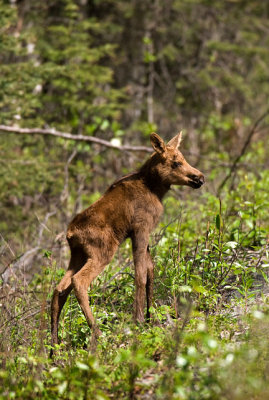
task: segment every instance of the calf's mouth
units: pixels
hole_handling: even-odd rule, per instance
[[[191,175],[187,177],[189,178],[188,185],[195,189],[197,189],[201,187],[205,182],[204,176],[201,176]]]

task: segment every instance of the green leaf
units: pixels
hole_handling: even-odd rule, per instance
[[[84,363],[80,362],[81,361],[76,361],[76,366],[80,369],[86,371],[90,370],[89,369],[89,366]]]
[[[234,241],[230,241],[225,244],[228,248],[236,249],[235,248],[239,246],[240,245],[236,242]]]
[[[222,218],[220,214],[217,214],[216,217],[216,227],[218,230],[222,230],[221,229],[223,225],[222,220]]]
[[[62,382],[59,386],[58,384],[58,391],[59,395],[62,395],[66,389],[67,387],[67,381]]]

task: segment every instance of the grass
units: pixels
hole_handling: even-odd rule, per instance
[[[264,172],[259,182],[250,175],[241,177],[237,191],[224,193],[221,200],[206,192],[195,200],[189,199],[178,209],[178,200],[171,196],[166,199],[166,214],[158,231],[152,238],[151,251],[156,265],[155,276],[154,300],[151,324],[135,325],[132,321],[134,282],[130,243],[126,242],[112,263],[94,283],[90,291],[90,302],[103,335],[97,344],[92,342],[89,329],[73,295],[69,298],[61,316],[60,331],[61,341],[54,360],[47,359],[50,348],[49,317],[49,306],[53,288],[64,272],[50,251],[44,251],[43,268],[29,284],[15,280],[1,290],[1,311],[0,320],[1,338],[0,399],[105,399],[185,399],[189,400],[214,399],[245,399],[262,400],[268,398],[269,359],[268,262],[268,194],[264,188],[268,188],[269,174]]]

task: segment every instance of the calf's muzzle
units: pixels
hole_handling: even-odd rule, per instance
[[[188,176],[189,180],[189,184],[192,188],[197,189],[201,187],[205,182],[205,179],[203,174],[201,173],[197,174],[189,174]]]

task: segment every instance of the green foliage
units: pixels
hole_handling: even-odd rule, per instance
[[[37,354],[32,344],[28,349],[20,345],[16,355],[3,354],[2,361],[6,366],[0,370],[1,394],[2,399],[19,398],[31,399],[37,396],[48,399],[56,397],[60,399],[73,398],[83,399],[90,398],[106,399],[111,398],[141,398],[149,392],[154,399],[205,399],[209,398],[240,399],[247,395],[266,399],[268,395],[268,338],[266,334],[268,327],[268,316],[263,312],[256,309],[246,319],[242,318],[240,329],[234,323],[229,325],[229,315],[220,318],[216,314],[208,319],[203,313],[189,312],[173,325],[159,327],[155,326],[137,327],[130,323],[124,327],[119,326],[103,337],[93,353],[88,350],[59,347],[54,361],[48,360],[44,353]],[[32,331],[31,343],[39,342],[37,331]],[[235,338],[240,334],[240,342]],[[229,335],[232,340],[228,340]]]
[[[268,231],[267,203],[262,203],[263,191],[254,190],[252,200],[245,204],[244,198],[249,195],[249,184],[263,186],[269,177],[264,173],[258,183],[252,175],[243,176],[239,186],[241,203],[238,199],[238,192],[228,193],[220,201],[212,195],[204,194],[197,209],[189,198],[179,216],[175,197],[167,197],[169,225],[165,220],[152,240],[151,248],[156,263],[155,280],[155,301],[151,309],[152,323],[143,325],[134,325],[132,321],[132,307],[134,288],[134,278],[130,261],[130,243],[126,243],[120,251],[127,263],[123,269],[118,256],[91,287],[89,299],[99,326],[103,334],[97,344],[91,337],[89,329],[74,296],[70,295],[61,317],[59,332],[61,341],[53,361],[47,358],[50,348],[50,336],[47,325],[49,318],[49,303],[54,283],[63,276],[64,270],[59,269],[50,250],[43,250],[44,261],[47,265],[23,291],[16,291],[6,304],[6,311],[1,315],[2,335],[4,339],[1,345],[2,365],[0,372],[1,391],[0,398],[77,398],[123,399],[140,398],[149,394],[153,399],[242,399],[246,397],[264,399],[268,397],[268,310],[268,299],[265,288],[268,283],[268,246],[263,235]],[[234,227],[240,211],[246,215],[235,234]],[[11,308],[15,314],[15,318],[10,319]],[[177,213],[177,217],[173,221],[173,213]],[[196,244],[192,241],[195,233]],[[120,269],[120,274],[114,274]]]
[[[22,119],[26,125],[42,126],[44,123],[59,126],[64,129],[71,124],[72,128],[81,128],[92,122],[93,117],[101,116],[101,118],[115,116],[115,104],[119,111],[118,99],[121,92],[111,88],[108,92],[107,87],[112,81],[113,73],[111,69],[102,64],[102,60],[113,57],[115,47],[109,43],[97,46],[92,45],[94,35],[100,34],[102,30],[94,18],[87,18],[82,9],[69,0],[64,0],[50,17],[52,4],[47,3],[41,7],[37,4],[32,7],[30,12],[23,18],[23,31],[20,35],[15,25],[16,9],[19,15],[21,9],[2,5],[5,9],[11,8],[3,14],[3,37],[12,38],[13,46],[8,41],[2,52],[1,80],[3,100],[1,106],[2,111],[1,116],[3,122]],[[10,59],[10,51],[13,51],[13,63]]]

